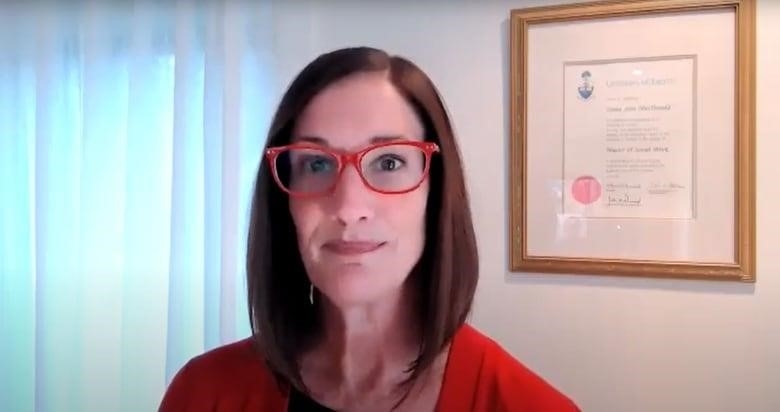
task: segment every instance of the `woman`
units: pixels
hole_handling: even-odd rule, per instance
[[[251,213],[247,267],[252,338],[219,348],[193,359],[175,376],[161,404],[161,411],[391,411],[576,411],[575,404],[504,351],[500,346],[465,323],[473,300],[478,274],[477,250],[458,149],[445,108],[430,79],[410,61],[370,48],[350,48],[327,53],[314,60],[297,76],[284,96],[271,125],[265,157],[258,172]]]

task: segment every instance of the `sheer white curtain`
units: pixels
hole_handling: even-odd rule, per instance
[[[270,5],[262,1],[56,1],[4,2],[0,7],[0,411],[154,411],[170,378],[190,356],[248,335],[243,258],[250,194],[275,96],[270,46],[272,30]]]

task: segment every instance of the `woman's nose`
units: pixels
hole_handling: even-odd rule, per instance
[[[340,175],[331,195],[331,199],[334,215],[340,222],[346,225],[360,221],[370,219],[374,217],[374,202],[376,197],[374,192],[368,187],[364,183],[358,172],[354,168],[348,167]]]

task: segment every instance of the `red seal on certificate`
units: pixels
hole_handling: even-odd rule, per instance
[[[571,192],[576,201],[583,204],[589,204],[594,202],[600,198],[602,191],[601,185],[597,179],[591,176],[580,176],[572,184]]]

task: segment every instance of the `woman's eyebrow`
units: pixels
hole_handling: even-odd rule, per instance
[[[379,135],[371,138],[370,141],[372,143],[382,143],[395,141],[402,140],[407,140],[406,136],[400,135]]]
[[[315,136],[300,136],[298,137],[293,139],[294,141],[299,142],[305,142],[312,143],[325,146],[330,146],[327,140],[321,137]]]
[[[370,138],[369,141],[371,144],[391,142],[395,141],[404,140],[408,140],[407,136],[401,135],[377,135]],[[292,139],[297,142],[306,142],[320,145],[330,147],[330,145],[327,139],[318,136],[308,135],[303,135]]]

